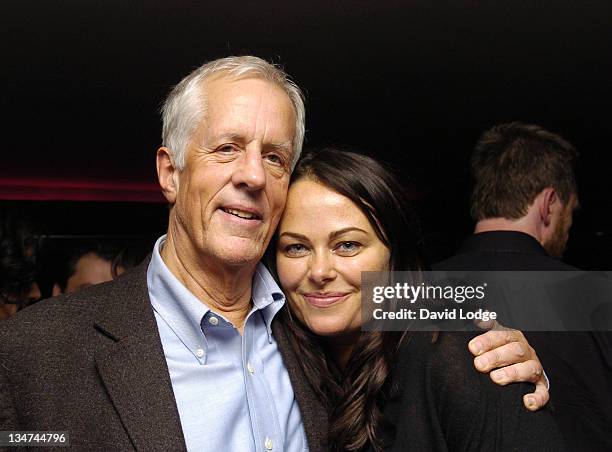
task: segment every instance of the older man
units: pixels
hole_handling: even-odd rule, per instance
[[[163,108],[163,145],[156,154],[160,185],[171,206],[168,233],[157,241],[150,260],[115,281],[37,305],[0,329],[0,430],[68,430],[71,444],[85,450],[236,450],[272,451],[326,450],[327,415],[303,377],[281,327],[274,319],[285,298],[266,269],[258,263],[273,233],[285,204],[290,172],[299,155],[304,135],[304,108],[300,91],[281,70],[256,57],[230,57],[205,64],[181,81],[170,94]]]
[[[225,60],[205,66],[191,75],[175,88],[164,107],[164,146],[157,153],[157,167],[162,190],[172,206],[167,237],[158,240],[148,272],[149,291],[169,368],[173,388],[188,448],[196,450],[206,445],[217,450],[305,450],[306,442],[300,414],[286,370],[271,334],[272,320],[283,304],[283,296],[266,269],[258,264],[273,233],[284,207],[291,169],[303,141],[303,104],[299,90],[275,68],[255,58]],[[189,132],[172,127],[181,121],[181,107],[191,99],[199,99],[203,91],[207,101],[193,104],[192,115],[202,117]]]
[[[171,206],[168,233],[157,242],[150,261],[120,280],[40,304],[2,331],[1,430],[67,430],[71,444],[82,449],[195,450],[323,450],[326,431],[325,412],[292,369],[298,369],[288,346],[281,355],[282,330],[272,337],[272,321],[285,299],[265,268],[257,265],[272,235],[284,207],[291,168],[299,154],[304,136],[304,109],[300,91],[282,71],[258,58],[244,57],[212,61],[192,73],[173,89],[164,106],[164,146],[158,150],[157,163],[160,185]]]

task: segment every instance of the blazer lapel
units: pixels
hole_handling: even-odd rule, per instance
[[[148,267],[148,259],[143,264],[116,282],[96,320],[95,327],[104,336],[95,356],[96,363],[100,377],[135,449],[143,451],[165,451],[186,450],[185,443],[167,366],[152,308],[150,304],[146,282],[146,271]]]

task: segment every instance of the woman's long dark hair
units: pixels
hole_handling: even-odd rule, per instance
[[[359,451],[370,445],[375,450],[381,450],[383,445],[378,431],[385,399],[390,389],[389,376],[393,360],[401,340],[401,333],[375,331],[361,333],[346,367],[342,372],[326,355],[324,341],[309,331],[288,309],[282,313],[292,347],[300,358],[300,363],[305,374],[318,396],[328,408],[330,425],[329,440],[331,450]],[[420,234],[414,211],[408,202],[403,188],[391,171],[374,159],[356,153],[327,148],[307,153],[299,162],[292,175],[292,182],[305,178],[311,179],[350,199],[365,214],[377,235],[390,251],[390,270],[411,270],[419,268]]]

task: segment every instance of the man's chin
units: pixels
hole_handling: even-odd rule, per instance
[[[262,259],[265,249],[258,243],[254,243],[251,241],[243,239],[241,240],[229,239],[223,243],[220,243],[213,252],[216,258],[220,263],[221,265],[236,266],[246,266],[255,265]]]

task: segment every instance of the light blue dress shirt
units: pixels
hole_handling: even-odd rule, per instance
[[[286,369],[271,330],[272,319],[285,303],[284,296],[266,268],[259,263],[252,284],[252,308],[246,319],[242,337],[233,325],[194,296],[169,270],[159,254],[165,240],[163,235],[155,244],[147,275],[148,289],[162,343],[188,451],[308,451],[307,444],[300,413]]]

